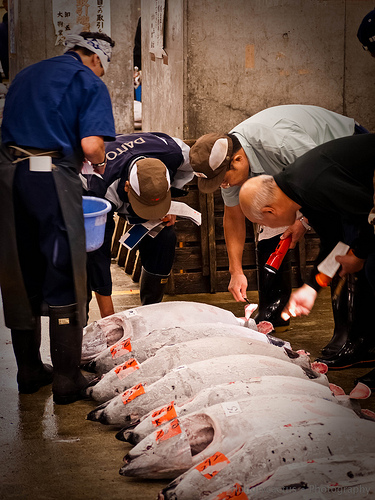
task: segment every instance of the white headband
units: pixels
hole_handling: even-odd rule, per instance
[[[112,48],[109,42],[101,39],[91,38],[85,38],[78,34],[71,33],[66,36],[65,44],[66,48],[66,51],[71,49],[75,46],[78,46],[86,48],[92,52],[96,53],[99,57],[105,73],[107,72],[112,53]]]

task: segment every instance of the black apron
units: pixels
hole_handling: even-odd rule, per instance
[[[0,281],[4,310],[5,323],[8,328],[26,330],[35,328],[36,318],[32,310],[27,294],[18,257],[12,189],[16,165],[12,163],[14,159],[7,147],[1,146],[0,153]],[[82,326],[86,324],[86,298],[87,294],[86,281],[86,255],[84,222],[82,206],[82,186],[79,178],[77,165],[81,166],[81,162],[64,159],[55,161],[52,173],[56,187],[69,241],[73,270],[75,293],[80,322]]]

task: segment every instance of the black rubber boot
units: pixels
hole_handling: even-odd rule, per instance
[[[41,328],[40,317],[38,317],[36,326],[34,330],[18,330],[12,329],[11,332],[13,348],[17,363],[18,371],[17,375],[18,389],[20,394],[31,394],[36,392],[42,387],[52,383],[53,377],[52,365],[43,364],[40,354],[41,336]]]
[[[373,310],[375,306],[375,296],[365,276],[364,271],[350,276],[349,291],[350,300],[348,302],[348,336],[346,341],[343,345],[336,353],[331,356],[321,356],[316,360],[324,363],[332,370],[339,370],[352,367],[375,366],[375,340],[373,331],[369,329],[373,323]]]
[[[258,289],[259,297],[258,312],[254,319],[258,323],[262,321],[268,321],[272,323],[276,331],[281,332],[287,330],[289,324],[289,320],[286,321],[281,318],[281,314],[290,297],[292,291],[291,270],[291,253],[287,252],[279,269],[275,274],[271,274],[263,268],[272,252],[274,252],[281,238],[277,236],[269,239],[259,241],[256,249],[257,263]]]
[[[353,315],[348,312],[353,310],[353,275],[348,276],[339,296],[335,298],[334,295],[336,288],[341,278],[336,274],[331,283],[331,297],[334,325],[334,331],[331,339],[326,346],[321,349],[321,356],[325,358],[330,357],[338,352],[348,339],[349,329],[349,317]]]
[[[162,275],[150,273],[142,267],[140,279],[140,294],[141,304],[144,305],[158,303],[162,301],[166,284],[168,280],[168,275]]]
[[[53,399],[56,404],[69,404],[82,399],[90,399],[86,394],[86,389],[89,383],[82,374],[80,368],[82,345],[83,329],[79,322],[77,305],[75,304],[64,306],[49,306],[50,324],[50,341],[51,355],[54,372],[54,376],[52,388],[53,394]]]
[[[370,371],[370,372],[363,376],[355,380],[355,384],[359,383],[359,382],[364,384],[368,386],[370,389],[374,391],[375,389],[375,369],[374,369]]]

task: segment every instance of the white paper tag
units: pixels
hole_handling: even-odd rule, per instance
[[[41,172],[51,172],[52,170],[52,158],[49,156],[31,156],[29,159],[29,169],[30,171]]]
[[[335,275],[340,266],[340,265],[335,259],[336,256],[341,256],[346,255],[350,247],[342,242],[339,242],[334,248],[331,252],[317,267],[318,271],[323,273],[331,278]]]
[[[221,405],[224,411],[226,416],[230,416],[242,413],[242,411],[238,402],[236,401],[231,401],[227,402],[223,402]]]

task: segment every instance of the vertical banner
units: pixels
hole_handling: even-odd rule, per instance
[[[64,45],[65,38],[74,25],[83,25],[82,31],[102,32],[110,36],[110,0],[53,0],[53,20],[55,28],[56,38],[56,45]]]
[[[165,5],[165,0],[153,0],[151,4],[150,29],[150,49],[151,57],[154,61],[156,57],[166,59],[167,55],[164,49],[164,27]]]

